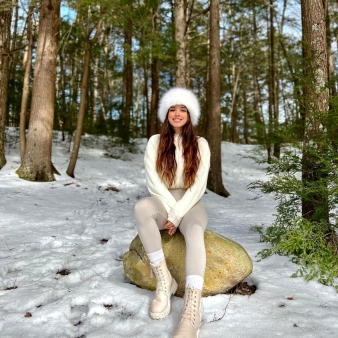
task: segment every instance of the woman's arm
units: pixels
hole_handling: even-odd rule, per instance
[[[144,160],[146,172],[146,176],[147,186],[149,191],[151,195],[159,198],[163,204],[168,214],[169,214],[171,210],[176,203],[176,201],[168,189],[159,176],[156,170],[156,165],[158,144],[160,135],[153,135],[149,140],[146,149]]]
[[[210,151],[208,143],[204,138],[200,137],[198,141],[199,143],[199,148],[201,159],[200,163],[195,180],[194,184],[186,191],[182,199],[175,203],[170,212],[168,217],[168,221],[172,222],[177,228],[179,225],[182,219],[189,210],[200,200],[204,193],[206,189],[207,182],[210,165]]]

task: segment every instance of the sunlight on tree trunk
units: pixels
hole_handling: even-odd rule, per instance
[[[210,29],[209,34],[210,44],[209,67],[210,73],[209,77],[208,104],[208,119],[207,138],[211,151],[210,169],[207,186],[213,192],[224,197],[229,197],[229,192],[224,187],[222,181],[221,149],[221,122],[220,99],[220,38],[219,15],[219,0],[215,0],[211,2],[210,11]]]
[[[30,84],[30,77],[32,65],[32,57],[33,41],[32,22],[33,18],[32,18],[34,11],[34,7],[30,5],[29,12],[27,18],[27,45],[24,56],[23,67],[25,71],[24,75],[23,84],[22,97],[20,115],[20,154],[21,160],[22,162],[24,157],[26,146],[26,120],[28,105],[29,94]]]
[[[55,92],[56,70],[56,64],[59,30],[60,0],[45,0],[41,2],[38,38],[34,75],[31,110],[26,150],[21,166],[18,171],[19,177],[31,181],[37,181],[46,182],[55,180],[54,175],[55,169],[52,164],[51,159],[54,112]]]
[[[90,64],[92,49],[93,45],[97,42],[100,32],[102,21],[101,17],[98,23],[97,22],[95,35],[91,40],[90,38],[92,31],[87,24],[85,35],[85,54],[84,58],[82,78],[81,83],[81,93],[80,104],[77,122],[73,148],[69,164],[66,172],[70,177],[74,177],[74,173],[80,147],[81,140],[83,127],[83,123],[85,114],[88,92],[88,85],[90,68]]]
[[[176,54],[176,87],[187,87],[186,74],[187,61],[186,58],[186,17],[185,13],[186,9],[186,0],[175,0],[175,7],[174,11],[175,15],[175,33],[176,49],[177,47]]]
[[[302,213],[304,218],[314,222],[329,222],[328,207],[327,185],[328,183],[326,174],[322,169],[322,165],[320,157],[326,150],[325,141],[322,137],[322,131],[325,127],[322,123],[324,115],[328,113],[328,91],[326,87],[328,78],[327,67],[326,28],[325,18],[323,4],[322,0],[318,0],[308,1],[302,0],[303,50],[305,78],[306,80],[303,90],[305,110],[305,124],[303,148],[303,158],[302,177],[304,186],[307,192],[302,200]],[[314,185],[318,188],[313,189]]]

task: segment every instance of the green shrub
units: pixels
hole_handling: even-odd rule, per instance
[[[299,265],[299,269],[294,273],[293,277],[301,276],[308,280],[315,279],[326,285],[335,286],[338,292],[338,243],[334,240],[337,235],[338,169],[338,163],[335,153],[329,151],[319,154],[322,169],[326,174],[322,180],[318,180],[315,184],[304,184],[301,177],[302,165],[301,151],[294,147],[294,150],[286,151],[279,160],[275,160],[266,170],[269,177],[268,181],[255,181],[249,185],[248,189],[258,189],[264,193],[272,193],[277,201],[276,218],[272,225],[265,230],[260,226],[251,227],[251,231],[259,233],[261,241],[268,243],[272,246],[257,253],[260,257],[265,258],[274,254],[290,256],[291,261]],[[329,219],[329,224],[325,221],[319,221],[315,219],[325,219],[325,217],[315,217],[311,221],[302,217],[302,200],[312,196],[323,196],[328,199]],[[325,212],[318,208],[318,213]]]

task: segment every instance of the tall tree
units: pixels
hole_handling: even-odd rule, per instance
[[[93,45],[97,42],[100,33],[102,21],[102,12],[100,8],[100,18],[95,26],[91,27],[89,24],[90,10],[91,9],[87,8],[86,15],[83,20],[83,31],[85,39],[85,51],[81,83],[81,90],[80,105],[79,109],[75,136],[72,153],[68,167],[66,172],[69,176],[74,177],[74,173],[80,147],[81,137],[82,136],[83,124],[86,108],[88,92],[88,88],[90,65],[92,50]],[[91,39],[91,37],[95,29],[95,35]]]
[[[122,133],[121,135],[124,143],[129,143],[130,135],[130,125],[131,115],[133,103],[133,71],[132,48],[132,41],[133,27],[132,20],[129,16],[125,23],[124,32],[124,93],[125,95],[123,108],[122,113]]]
[[[6,164],[5,151],[5,130],[6,120],[7,106],[8,90],[9,70],[10,56],[11,58],[10,47],[10,32],[12,12],[12,0],[2,0],[0,3],[0,99],[1,97],[0,104],[0,169]]]
[[[34,11],[34,7],[30,4],[27,19],[27,44],[26,49],[24,55],[23,65],[24,71],[23,85],[22,94],[20,116],[20,151],[21,161],[23,160],[25,152],[26,144],[26,120],[28,104],[30,83],[30,77],[32,65],[33,36],[32,25],[33,15]]]
[[[269,7],[269,72],[268,76],[269,78],[268,82],[269,86],[269,100],[268,104],[269,116],[269,128],[268,161],[271,162],[271,152],[272,142],[273,140],[273,154],[276,158],[280,158],[280,145],[278,141],[278,106],[277,101],[276,78],[275,51],[275,38],[274,15],[274,0],[270,0]]]
[[[231,102],[231,109],[230,113],[231,119],[231,142],[238,143],[237,127],[238,117],[238,110],[237,104],[238,98],[237,89],[239,80],[240,72],[240,66],[237,70],[236,63],[237,59],[235,56],[234,44],[233,23],[231,19],[232,17],[232,7],[233,6],[229,5],[228,10],[228,17],[230,18],[229,29],[229,39],[231,58],[232,58],[231,65],[231,93],[232,97]]]
[[[260,96],[258,78],[259,73],[258,64],[258,50],[257,46],[258,42],[258,33],[257,18],[256,9],[254,5],[253,10],[253,44],[254,42],[253,49],[253,69],[252,73],[253,77],[253,106],[255,125],[256,129],[257,141],[258,144],[263,144],[265,133],[265,127],[261,116],[261,112],[259,108],[259,102]]]
[[[19,177],[31,181],[39,181],[46,182],[55,180],[54,175],[55,169],[51,161],[54,113],[55,91],[57,50],[59,33],[60,0],[42,0],[40,6],[40,12],[38,38],[34,74],[32,98],[30,119],[26,150],[21,166],[18,171]]]
[[[325,10],[327,38],[326,40],[327,48],[328,78],[328,82],[330,101],[330,107],[329,111],[330,117],[330,122],[328,128],[330,135],[331,141],[337,151],[338,151],[338,114],[334,106],[333,102],[335,101],[334,98],[337,98],[337,94],[336,83],[337,85],[336,72],[334,58],[334,53],[332,50],[332,46],[333,31],[331,27],[332,6],[328,0],[324,0],[325,2]]]
[[[209,54],[209,85],[207,98],[208,116],[207,138],[211,149],[211,157],[210,170],[207,185],[208,189],[224,197],[229,197],[229,192],[224,187],[222,181],[221,150],[221,121],[220,98],[220,40],[219,11],[219,0],[212,0],[210,6],[210,12],[209,39],[210,43]]]
[[[186,24],[186,0],[175,0],[174,7],[175,29],[176,53],[176,86],[181,87],[187,87],[186,70],[187,72],[186,47],[186,33],[187,29]]]
[[[325,126],[324,120],[328,111],[328,92],[326,86],[328,78],[325,11],[322,0],[302,0],[301,3],[304,71],[303,102],[305,114],[302,172],[302,178],[304,186],[304,194],[302,198],[302,211],[303,217],[313,222],[317,222],[323,224],[329,224],[327,186],[327,175],[321,159],[326,150],[326,145],[322,130]]]
[[[159,47],[157,41],[158,41],[159,21],[159,1],[155,0],[152,10],[153,32],[152,52],[151,75],[152,88],[151,95],[151,100],[150,113],[148,122],[149,128],[149,132],[148,137],[152,136],[152,135],[156,134],[157,130],[158,121],[157,116],[157,112],[159,101],[159,66],[158,49]]]

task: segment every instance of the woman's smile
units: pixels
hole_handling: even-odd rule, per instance
[[[186,106],[182,105],[176,105],[170,107],[168,113],[168,121],[175,131],[176,134],[180,134],[182,131],[183,126],[187,123],[189,114],[187,109]]]

